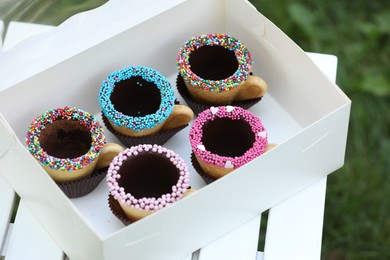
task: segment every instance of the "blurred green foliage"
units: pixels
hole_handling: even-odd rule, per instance
[[[272,21],[306,51],[334,54],[339,59],[337,83],[352,100],[352,107],[345,163],[344,167],[328,177],[328,182],[323,236],[322,259],[390,259],[390,179],[389,175],[390,167],[390,1],[338,0],[321,1],[315,0],[278,0],[274,1],[252,0],[257,9]]]
[[[329,53],[337,55],[341,61],[338,77],[338,83],[346,92],[360,91],[369,93],[378,96],[390,96],[390,1],[368,1],[364,0],[352,1],[345,0],[335,1],[301,0],[297,1],[285,0],[268,1],[264,0],[252,0],[258,9],[277,25],[306,51]]]
[[[58,25],[74,14],[95,8],[107,2],[109,0],[0,0],[0,17],[6,24],[11,21],[19,21],[53,25]]]
[[[310,0],[251,0],[257,9],[277,25],[305,51],[333,54],[339,58],[337,83],[353,101],[345,163],[344,167],[329,176],[327,192],[322,253],[322,259],[338,260],[345,259],[390,259],[390,179],[389,175],[390,167],[390,0],[354,0],[330,0],[326,1]],[[12,20],[57,25],[73,14],[96,7],[106,2],[105,0],[0,0],[0,16],[6,23]]]

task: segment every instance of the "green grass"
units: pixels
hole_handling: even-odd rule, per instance
[[[353,101],[352,108],[345,166],[328,177],[322,253],[322,259],[340,260],[345,259],[390,259],[390,180],[389,176],[390,166],[390,1],[346,0],[330,0],[326,1],[310,0],[251,0],[253,4],[306,51],[334,54],[338,56],[339,61],[337,83]],[[0,16],[7,21],[11,19],[57,25],[72,14],[98,6],[107,1],[101,0],[78,1],[74,0],[13,0],[13,2],[0,2]]]

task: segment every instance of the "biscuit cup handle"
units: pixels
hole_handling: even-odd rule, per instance
[[[277,146],[277,144],[272,143],[268,143],[264,152],[266,152]]]
[[[236,101],[241,101],[259,98],[264,96],[268,89],[268,86],[266,82],[261,78],[256,76],[250,75],[249,75],[244,83],[242,83],[239,90],[236,95],[234,99]]]
[[[184,198],[192,194],[198,190],[192,189],[194,188],[189,188],[186,193],[184,193],[182,198]]]
[[[115,156],[117,156],[120,152],[124,151],[124,149],[121,145],[114,143],[106,143],[103,147],[103,148],[100,155],[99,156],[95,169],[99,169],[103,168],[108,167],[110,163],[111,163]]]
[[[172,112],[165,122],[163,126],[162,127],[163,130],[173,129],[187,125],[193,118],[194,116],[194,112],[188,107],[184,105],[180,105],[176,104]]]

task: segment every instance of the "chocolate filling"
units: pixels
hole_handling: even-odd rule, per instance
[[[43,150],[47,152],[48,154],[57,158],[76,158],[81,156],[88,152],[91,146],[92,141],[90,131],[87,127],[83,125],[76,121],[68,120],[58,120],[46,125],[44,129],[41,131],[39,139],[40,144]]]
[[[203,133],[202,142],[207,150],[215,154],[223,156],[233,157],[237,156],[238,157],[243,155],[248,149],[252,148],[255,140],[255,136],[252,131],[250,126],[244,119],[235,120],[228,118],[217,118],[213,120],[206,122],[203,127]]]
[[[202,46],[196,50],[192,51],[189,58],[189,62],[191,66],[191,69],[195,74],[204,79],[213,80],[221,80],[227,78],[231,76],[236,72],[238,68],[238,64],[237,59],[234,52],[229,50],[222,46],[209,46],[205,45],[207,46]]]
[[[138,117],[146,115],[155,113],[159,108],[161,100],[160,92],[158,88],[154,83],[146,81],[140,76],[135,76],[128,79],[120,81],[116,85],[110,98],[111,102],[113,103],[116,110],[121,112],[126,115],[131,116]]]
[[[157,198],[164,194],[171,193],[172,191],[172,186],[176,185],[180,175],[180,172],[164,154],[149,153],[147,152],[140,155],[130,158],[123,162],[123,163],[118,173],[122,176],[118,181],[119,186],[124,188],[126,193],[132,194],[135,198],[152,197]]]

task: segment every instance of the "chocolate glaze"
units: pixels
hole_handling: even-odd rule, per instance
[[[233,157],[237,156],[238,157],[243,155],[248,149],[252,148],[253,144],[255,140],[255,136],[252,131],[250,126],[244,119],[235,120],[228,118],[216,118],[213,120],[205,123],[203,127],[203,133],[202,142],[207,150],[215,154],[223,156]]]
[[[156,85],[151,82],[145,81],[141,76],[135,76],[117,83],[116,84],[112,94],[110,98],[116,110],[121,112],[126,115],[131,116],[137,117],[155,113],[159,108],[161,100],[160,92]],[[138,85],[137,82],[143,85],[142,86]]]
[[[209,46],[205,45],[191,52],[189,60],[191,67],[192,72],[204,79],[215,80],[219,80],[227,78],[234,74],[238,68],[238,64],[237,59],[233,51],[231,51],[222,46]]]
[[[91,146],[92,141],[91,136],[89,129],[85,126],[81,124],[76,121],[68,120],[58,120],[46,125],[45,128],[41,131],[39,139],[42,149],[48,153],[48,154],[57,158],[76,158],[83,155],[88,152]]]
[[[141,154],[127,159],[122,165],[118,173],[122,176],[118,181],[119,186],[124,188],[126,193],[132,194],[135,198],[152,197],[157,198],[164,194],[171,193],[172,191],[172,186],[176,185],[180,175],[180,172],[164,154],[159,154],[148,152],[144,152]]]

